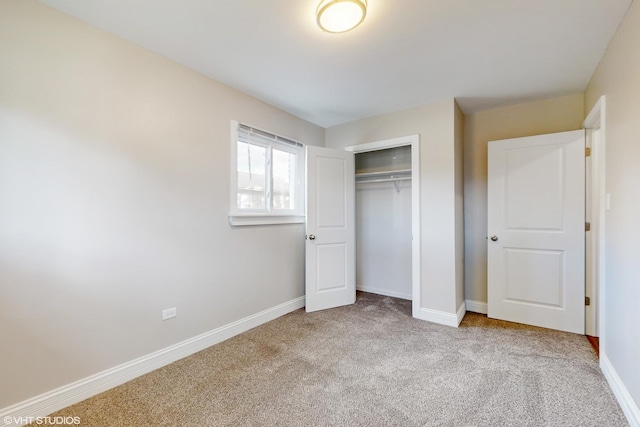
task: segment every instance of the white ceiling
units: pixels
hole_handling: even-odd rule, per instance
[[[315,24],[315,10],[320,0],[39,0],[44,3],[155,52],[318,125],[326,127],[369,116],[387,113],[455,96],[464,113],[541,98],[583,91],[632,0],[370,0],[367,18],[361,26],[346,34],[323,33]]]

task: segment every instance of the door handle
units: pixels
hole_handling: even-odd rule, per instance
[[[498,241],[498,236],[494,235],[490,237],[490,239],[495,242],[496,241]]]
[[[309,236],[309,240],[315,240],[316,238],[316,236],[312,234],[310,235]]]

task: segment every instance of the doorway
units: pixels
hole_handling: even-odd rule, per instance
[[[420,297],[420,229],[419,134],[347,147],[344,149],[353,152],[356,157],[356,242],[356,273],[357,288],[364,291],[412,300],[412,310],[414,318],[419,313]]]
[[[585,236],[585,248],[584,252],[585,266],[585,304],[584,317],[585,321],[584,332],[587,336],[599,337],[603,331],[604,317],[603,291],[604,285],[604,216],[607,208],[604,177],[605,159],[605,126],[604,122],[605,98],[603,95],[597,102],[583,123],[583,129],[585,129],[585,143],[587,150],[585,161],[585,220],[587,224]]]

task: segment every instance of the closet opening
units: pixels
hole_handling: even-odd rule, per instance
[[[346,147],[355,154],[356,210],[356,289],[367,292],[399,298],[412,300],[414,318],[419,310],[420,292],[419,171],[419,135],[412,136]]]

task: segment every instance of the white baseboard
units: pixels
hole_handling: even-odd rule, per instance
[[[120,365],[35,397],[0,410],[0,425],[20,425],[29,422],[28,417],[33,421],[38,417],[44,417],[56,411],[81,401],[147,373],[235,336],[305,306],[305,297],[300,297],[202,334]],[[20,419],[24,422],[14,422]]]
[[[488,307],[486,302],[477,301],[473,300],[467,300],[465,301],[466,305],[466,310],[472,312],[484,314],[488,314]]]
[[[370,293],[398,298],[408,300],[412,300],[412,296],[410,293],[408,294],[397,292],[376,288],[358,285],[356,287],[357,290]]]
[[[418,316],[413,316],[419,319],[428,321],[448,326],[458,327],[464,316],[466,312],[465,307],[465,303],[463,302],[458,309],[456,313],[452,313],[429,309],[422,307],[419,312]]]
[[[456,314],[457,316],[457,322],[456,327],[458,327],[462,321],[466,313],[466,304],[464,300],[460,305],[458,309]]]
[[[632,397],[613,366],[607,356],[601,352],[600,355],[600,367],[612,390],[631,427],[640,427],[640,409]]]

